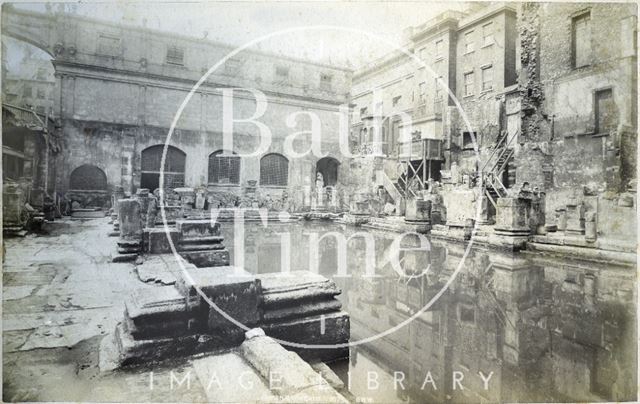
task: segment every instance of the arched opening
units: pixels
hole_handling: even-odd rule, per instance
[[[287,186],[288,182],[288,160],[285,156],[275,153],[271,153],[262,157],[260,161],[260,185],[265,186]]]
[[[71,172],[69,183],[69,189],[72,191],[107,191],[107,177],[103,170],[95,166],[86,164],[76,168]]]
[[[185,182],[185,170],[186,154],[179,149],[173,146],[168,146],[165,161],[164,167],[161,169],[161,161],[164,148],[164,145],[155,145],[143,150],[141,154],[141,176],[140,187],[148,189],[152,191],[159,188],[160,180],[160,173],[164,171],[164,188],[170,189],[183,187]]]
[[[6,73],[3,77],[2,89],[3,97],[3,103],[31,110],[42,116],[53,116],[55,109],[55,93],[56,81],[54,75],[55,71],[51,55],[27,41],[20,38],[14,38],[9,35],[2,38],[3,51],[6,55]]]
[[[335,158],[329,157],[324,157],[316,162],[316,177],[317,173],[321,173],[323,177],[324,185],[327,186],[334,186],[337,184],[338,176],[338,167],[340,163]]]
[[[208,165],[208,184],[240,184],[240,164],[241,162],[240,157],[233,155],[224,155],[221,149],[210,154]]]

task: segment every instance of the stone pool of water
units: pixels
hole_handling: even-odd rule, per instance
[[[360,402],[590,401],[595,400],[618,401],[634,400],[636,396],[635,268],[524,253],[508,253],[474,247],[465,255],[467,245],[431,239],[421,245],[416,235],[408,235],[397,241],[398,234],[322,222],[270,223],[266,227],[259,223],[246,223],[241,238],[245,246],[234,245],[234,234],[242,234],[230,224],[223,225],[222,230],[233,260],[238,260],[238,248],[244,248],[243,264],[249,272],[262,273],[286,270],[311,270],[333,279],[343,290],[340,300],[351,318],[351,341],[372,340],[350,348],[350,360],[331,365]],[[378,338],[372,338],[395,327],[399,329]],[[459,271],[449,285],[444,287],[459,266]],[[398,260],[400,267],[392,266],[394,259]],[[433,304],[425,311],[424,306],[433,300]],[[411,318],[404,326],[396,327]]]

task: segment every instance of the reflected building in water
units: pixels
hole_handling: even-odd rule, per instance
[[[416,315],[415,319],[384,336],[351,349],[350,369],[353,394],[379,401],[462,402],[630,400],[636,395],[636,371],[633,272],[626,268],[584,261],[566,261],[557,257],[533,256],[475,248],[466,253],[467,245],[431,240],[429,251],[401,251],[399,257],[401,265],[412,270],[400,277],[388,261],[397,249],[393,241],[398,235],[315,223],[300,225],[248,225],[245,231],[245,261],[247,268],[260,272],[280,271],[283,262],[281,234],[287,233],[295,247],[289,249],[290,270],[309,269],[309,233],[320,234],[318,272],[333,279],[343,290],[341,297],[344,309],[350,314],[352,342],[383,333]],[[337,276],[338,238],[321,235],[337,231],[347,239],[347,277]],[[364,234],[372,235],[375,242],[375,276],[366,276],[366,243]],[[366,385],[368,371],[377,373],[377,390]],[[459,266],[460,270],[441,296],[435,298]],[[400,243],[404,247],[415,246],[417,241],[408,236]],[[454,372],[464,375],[459,385],[454,383]],[[419,313],[430,300],[435,300],[426,311]],[[487,390],[479,373],[489,380]],[[232,229],[226,228],[228,240],[232,237]],[[425,274],[415,268],[428,268]],[[425,384],[428,373],[433,380]]]

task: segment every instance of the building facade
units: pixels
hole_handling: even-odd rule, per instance
[[[522,103],[522,131],[519,141],[520,147],[516,156],[519,179],[546,191],[546,214],[548,222],[553,223],[569,209],[578,206],[582,211],[582,219],[595,220],[599,237],[613,239],[612,243],[632,247],[636,240],[628,240],[628,235],[635,234],[637,126],[637,6],[633,4],[603,4],[571,3],[538,5],[533,3],[521,6],[519,29],[522,45],[522,68],[520,74],[520,91]]]
[[[49,60],[35,58],[28,54],[20,63],[20,70],[19,75],[15,74],[7,74],[3,80],[3,97],[5,103],[19,107],[31,109],[41,115],[54,116],[55,79],[53,66]]]
[[[59,191],[71,193],[78,201],[95,200],[121,186],[128,193],[140,188],[156,189],[159,185],[161,159],[166,141],[165,183],[166,187],[206,187],[210,193],[227,193],[242,197],[247,189],[257,190],[257,198],[290,199],[287,195],[295,195],[299,200],[285,202],[303,204],[302,195],[314,186],[318,170],[334,185],[341,179],[337,172],[340,160],[338,132],[341,119],[348,119],[339,106],[346,103],[351,81],[351,72],[347,69],[278,56],[252,49],[240,53],[228,59],[203,81],[183,110],[170,139],[168,133],[180,105],[194,85],[210,68],[235,49],[227,45],[143,28],[124,26],[62,14],[46,14],[12,10],[5,15],[5,33],[19,38],[26,25],[40,26],[40,31],[32,32],[29,41],[52,55],[57,83],[56,106],[61,126],[65,152],[60,158]],[[252,123],[235,123],[233,130],[233,150],[223,150],[223,89],[234,88],[232,113],[235,120],[249,119],[253,116],[270,130],[271,139],[267,148],[252,156],[245,156],[258,150],[260,139],[259,127]],[[308,152],[311,137],[295,133],[309,130],[319,119],[324,160]],[[243,89],[256,89],[266,102],[265,110],[259,112],[255,92]],[[288,155],[284,143],[289,138],[296,155]]]

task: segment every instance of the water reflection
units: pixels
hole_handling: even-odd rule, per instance
[[[428,310],[394,333],[352,349],[350,363],[335,366],[347,382],[347,369],[351,376],[351,391],[358,397],[376,402],[409,401],[425,402],[536,401],[632,401],[636,395],[636,378],[634,269],[595,263],[524,254],[509,254],[474,248],[467,257],[456,279]],[[335,280],[344,291],[340,298],[351,319],[352,341],[366,338],[398,325],[417,312],[439,292],[463,259],[465,245],[432,241],[429,251],[404,251],[398,254],[406,273],[400,275],[387,261],[398,252],[393,243],[396,234],[368,231],[375,241],[375,277],[365,275],[366,241],[356,234],[347,244],[347,277],[337,277],[338,242],[334,236],[321,239],[318,258],[310,258],[309,233],[339,232],[347,238],[364,230],[332,224],[297,224],[247,224],[245,231],[245,264],[248,270],[258,273],[280,271],[285,260],[290,262],[290,270],[305,270],[317,261],[320,273]],[[290,234],[291,246],[287,254],[282,255],[283,234]],[[232,229],[228,226],[223,228],[233,257]],[[401,246],[415,245],[418,241],[407,236]],[[427,268],[425,276],[415,276]]]

